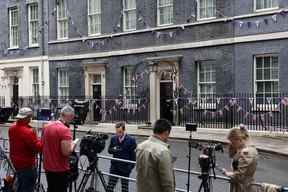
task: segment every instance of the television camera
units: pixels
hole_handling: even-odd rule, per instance
[[[97,154],[102,152],[104,150],[105,146],[105,142],[108,138],[108,135],[104,134],[101,134],[97,133],[93,134],[89,133],[82,138],[80,145],[80,156],[83,155],[87,156],[89,163],[97,159],[94,158],[97,158]]]

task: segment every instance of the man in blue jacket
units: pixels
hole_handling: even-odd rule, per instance
[[[126,160],[135,161],[136,159],[136,155],[135,150],[137,146],[136,142],[134,138],[125,133],[125,124],[124,122],[120,122],[115,125],[116,133],[116,135],[111,138],[110,144],[108,150],[109,153],[113,155],[114,158],[124,159]],[[112,160],[111,162],[110,173],[116,175],[122,176],[125,177],[129,177],[130,174],[135,165],[130,163],[128,163]],[[108,192],[113,192],[115,185],[117,184],[118,178],[116,177],[111,176],[109,179],[108,186]],[[126,179],[121,179],[121,182],[122,192],[128,192],[129,186],[128,180]]]

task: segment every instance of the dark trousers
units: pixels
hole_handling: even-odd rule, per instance
[[[37,175],[36,168],[30,168],[32,169],[18,170],[16,172],[16,192],[33,192],[35,185],[37,177]]]
[[[108,185],[107,189],[108,187],[108,192],[113,192],[114,189],[116,185],[119,178],[117,177],[110,176],[109,179]],[[129,181],[126,179],[121,179],[121,184],[122,192],[128,192],[129,190]],[[110,172],[112,174],[121,176],[125,177],[129,177],[130,173],[124,173],[116,169],[111,169]]]
[[[48,188],[47,192],[67,192],[68,184],[68,172],[46,172],[46,176],[47,180]]]

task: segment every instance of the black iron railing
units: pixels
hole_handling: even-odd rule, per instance
[[[200,98],[196,96],[171,98],[161,100],[160,108],[162,108],[160,116],[167,118],[176,125],[184,126],[189,122],[197,123],[198,127],[207,128],[230,128],[238,125],[242,123],[247,125],[250,130],[269,131],[277,131],[286,132],[288,129],[288,94],[280,94],[276,97],[257,97],[253,94],[243,94],[219,95],[207,98]],[[67,104],[73,105],[74,101],[84,102],[88,102],[87,113],[85,121],[107,122],[124,121],[131,123],[141,124],[150,122],[150,103],[148,97],[143,97],[127,98],[122,96],[120,97],[107,97],[98,99],[86,97],[19,97],[17,101],[13,100],[9,107],[13,108],[13,115],[17,114],[17,110],[23,106],[27,106],[33,109],[35,118],[41,119],[50,111],[54,118],[59,117],[59,109]],[[1,103],[5,103],[3,97]],[[166,111],[162,111],[164,106]]]

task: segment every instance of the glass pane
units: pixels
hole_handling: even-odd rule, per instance
[[[262,8],[268,8],[269,6],[269,0],[263,0],[264,2],[264,7]]]
[[[256,0],[256,9],[262,9],[262,1],[264,0]]]
[[[256,80],[263,80],[263,75],[262,77],[263,72],[262,74],[262,69],[257,69],[256,72]]]
[[[278,79],[279,77],[279,73],[278,68],[272,68],[271,73],[271,79]]]
[[[93,83],[101,83],[101,75],[100,74],[98,75],[93,75]]]
[[[272,83],[273,82],[266,82],[265,85],[265,93],[271,93],[272,91],[272,85],[271,87]]]
[[[269,68],[270,66],[271,57],[264,57],[264,68]]]
[[[278,1],[276,0],[271,0],[272,2],[272,7],[278,7]]]
[[[204,94],[206,92],[206,88],[205,85],[200,85],[200,94]]]
[[[270,80],[271,79],[270,74],[270,69],[269,68],[265,68],[264,71],[264,80]]]
[[[33,83],[38,83],[39,81],[39,79],[38,74],[39,76],[38,68],[34,68],[36,69],[33,69]]]
[[[95,33],[100,33],[101,29],[101,15],[99,14],[98,13],[95,17]]]
[[[264,91],[264,83],[260,82],[259,82],[255,85],[257,86],[256,90],[257,88],[256,92],[261,93],[265,92]]]
[[[256,68],[262,68],[263,67],[262,64],[262,58],[258,57],[256,59]]]
[[[205,82],[205,77],[204,73],[200,73],[200,77],[199,78],[200,82]]]
[[[273,56],[272,59],[272,67],[278,67],[278,57],[277,56]]]
[[[159,2],[159,6],[161,7],[165,5],[165,0],[158,0]]]
[[[89,0],[88,14],[94,13],[93,12],[93,1],[95,0]]]
[[[272,90],[274,93],[278,93],[279,91],[279,83],[277,82],[273,82],[272,85]]]

